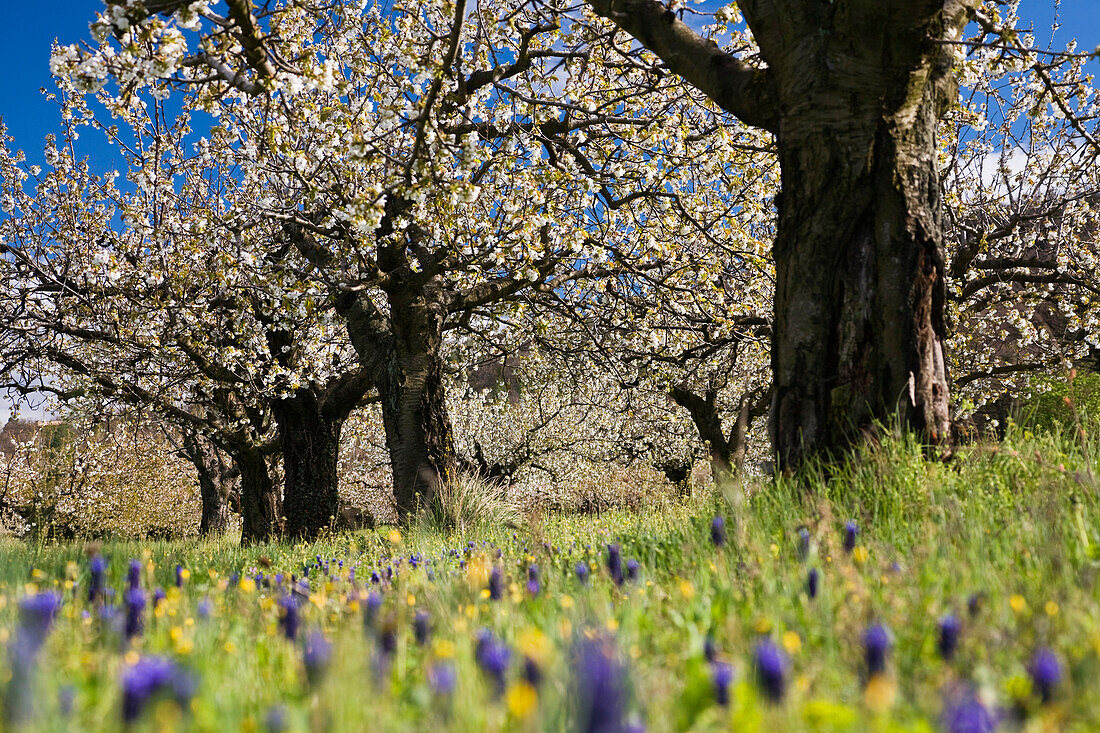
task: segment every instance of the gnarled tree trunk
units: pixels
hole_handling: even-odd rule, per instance
[[[331,526],[340,513],[337,469],[339,456],[339,443],[343,419],[333,419],[326,415],[322,405],[314,394],[305,389],[291,397],[279,400],[273,405],[273,412],[279,427],[285,477],[283,510],[286,521],[285,531],[292,539],[315,538],[322,529]]]
[[[452,427],[447,413],[441,356],[443,308],[419,297],[411,302],[391,297],[394,336],[393,345],[375,382],[380,397],[387,444],[392,466],[394,495],[399,516],[405,520],[433,501],[440,485],[451,478],[455,462]]]
[[[230,508],[230,497],[235,488],[237,473],[221,451],[208,440],[194,432],[187,432],[182,440],[183,451],[195,467],[199,483],[201,504],[200,535],[205,537],[224,533],[228,527]]]
[[[239,452],[233,456],[240,470],[240,508],[242,519],[242,545],[265,541],[275,538],[281,530],[280,496],[265,455],[259,450],[249,450]]]

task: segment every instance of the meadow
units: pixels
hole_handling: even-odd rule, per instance
[[[503,730],[677,730],[948,731],[1100,729],[1100,585],[1100,512],[1096,452],[1079,436],[1015,431],[999,444],[964,447],[950,461],[926,461],[918,444],[895,438],[855,456],[840,470],[746,485],[632,512],[534,516],[514,527],[484,525],[459,532],[432,523],[335,535],[308,545],[264,544],[241,548],[234,540],[43,545],[4,540],[0,570],[0,673],[7,726],[37,731],[182,730],[208,731]]]

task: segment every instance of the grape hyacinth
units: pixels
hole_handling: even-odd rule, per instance
[[[503,589],[504,585],[502,572],[499,566],[495,565],[491,568],[488,584],[489,598],[495,601],[500,600],[503,595]]]
[[[853,520],[848,520],[845,525],[844,532],[843,547],[846,552],[852,552],[856,546],[859,529],[858,524]]]
[[[798,557],[801,562],[806,562],[809,557],[811,549],[811,536],[807,527],[801,527],[798,532]]]
[[[88,593],[88,601],[90,604],[98,601],[102,601],[105,588],[105,573],[107,565],[106,561],[101,555],[95,555],[90,562],[90,579]]]
[[[811,568],[808,572],[807,576],[806,587],[807,593],[810,599],[815,599],[819,592],[820,578],[820,571],[816,568]]]
[[[1043,703],[1049,703],[1053,698],[1056,689],[1061,681],[1062,675],[1061,665],[1056,654],[1051,649],[1043,647],[1036,651],[1029,665],[1028,670],[1034,687],[1038,692]]]
[[[126,610],[124,633],[126,638],[130,639],[142,633],[144,623],[143,616],[146,603],[146,597],[144,591],[139,587],[133,587],[124,594],[124,599]]]
[[[140,587],[141,571],[141,562],[135,559],[130,562],[128,569],[128,588],[132,590]]]
[[[763,638],[757,644],[754,651],[754,665],[757,682],[767,698],[773,702],[780,702],[786,692],[788,661],[784,652],[770,638]]]
[[[125,671],[122,678],[123,696],[123,721],[129,724],[136,721],[150,700],[162,693],[170,695],[182,708],[194,693],[194,683],[190,676],[170,660],[161,657],[149,656],[138,660]]]
[[[734,674],[732,665],[724,662],[716,662],[712,664],[712,677],[715,693],[715,697],[717,704],[723,707],[727,707],[730,702],[730,698],[729,689],[733,679]]]
[[[615,584],[621,586],[624,580],[621,553],[621,547],[616,543],[607,545],[607,564],[608,570],[612,579]]]
[[[593,639],[583,638],[576,652],[578,719],[575,729],[589,733],[624,730],[626,706],[626,677],[625,670],[616,655],[610,639]]]
[[[960,628],[960,624],[957,618],[951,614],[946,614],[939,621],[938,626],[937,649],[941,657],[945,660],[950,661],[953,657],[957,647],[958,643]]]
[[[299,613],[297,600],[292,595],[288,595],[281,598],[278,603],[281,613],[279,620],[279,625],[286,639],[293,641],[297,638],[299,623]]]
[[[332,644],[320,630],[313,630],[306,639],[303,654],[303,660],[308,680],[312,686],[319,683],[327,670],[332,654]]]
[[[865,655],[866,670],[868,678],[885,672],[888,658],[892,643],[889,630],[881,624],[876,623],[867,628],[862,637]]]
[[[577,577],[582,585],[587,585],[589,580],[589,565],[585,562],[581,561],[576,563],[574,570]]]
[[[727,540],[727,532],[724,518],[720,516],[716,516],[712,521],[710,531],[711,540],[714,546],[721,549],[725,544]]]
[[[415,615],[414,620],[414,634],[416,642],[419,646],[423,646],[428,642],[431,632],[430,616],[428,612],[424,610],[418,610]]]

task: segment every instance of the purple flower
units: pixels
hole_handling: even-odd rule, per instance
[[[159,605],[162,602],[166,599],[166,593],[163,588],[158,588],[154,590],[153,599],[153,609],[155,610]]]
[[[968,690],[946,705],[942,717],[942,727],[948,733],[993,733],[997,727],[997,721],[994,715],[985,707],[972,690]]]
[[[730,699],[729,690],[734,674],[732,665],[724,662],[716,662],[712,664],[712,678],[714,686],[716,702],[721,706],[725,707],[729,705]]]
[[[798,532],[798,556],[800,561],[805,562],[809,557],[811,549],[811,536],[807,527],[801,527]]]
[[[626,580],[633,582],[637,579],[640,566],[638,561],[632,558],[626,562]]]
[[[135,722],[151,699],[161,693],[170,694],[182,707],[194,693],[194,683],[190,676],[170,660],[161,657],[149,656],[141,659],[131,666],[124,672],[122,680],[123,692],[123,720],[127,723]]]
[[[495,690],[498,695],[503,693],[505,685],[505,677],[511,656],[510,651],[504,643],[496,640],[490,631],[483,629],[478,632],[475,650],[475,658],[481,670],[494,682]]]
[[[851,552],[855,548],[859,531],[858,524],[853,520],[848,520],[845,525],[844,532],[843,548],[847,552]]]
[[[503,589],[504,585],[502,572],[499,566],[495,565],[491,568],[488,584],[489,596],[491,600],[499,600],[503,595]]]
[[[286,708],[281,705],[274,705],[267,710],[264,716],[264,721],[265,729],[270,733],[282,733],[288,729]]]
[[[105,587],[105,572],[107,564],[105,559],[101,556],[97,555],[90,560],[90,578],[88,594],[88,602],[92,603],[102,599]]]
[[[818,568],[812,568],[808,571],[806,585],[807,594],[811,600],[816,598],[819,590],[820,580],[820,574]]]
[[[1055,690],[1061,681],[1062,675],[1061,666],[1057,656],[1051,649],[1044,647],[1036,651],[1031,661],[1028,669],[1033,685],[1040,695],[1041,699],[1044,703],[1050,702],[1053,697]]]
[[[381,594],[373,590],[368,593],[364,609],[364,622],[367,627],[373,627],[375,623],[378,613],[382,605],[383,600]]]
[[[128,569],[128,585],[129,589],[134,589],[140,587],[141,571],[141,562],[135,559],[130,562]]]
[[[614,652],[610,639],[593,639],[583,638],[577,648],[575,666],[577,673],[578,724],[575,729],[589,733],[617,733],[624,730],[626,699],[626,677],[625,670]]]
[[[443,660],[435,663],[428,669],[428,679],[430,687],[435,694],[446,697],[452,694],[456,686],[457,676],[454,666],[448,661]]]
[[[622,566],[621,549],[618,543],[607,544],[607,567],[612,579],[616,585],[621,586],[624,579]]]
[[[421,610],[416,612],[414,619],[414,633],[415,639],[418,645],[422,646],[427,643],[431,633],[430,616],[427,611]]]
[[[543,672],[537,661],[533,659],[529,656],[525,656],[522,675],[524,680],[528,682],[532,687],[537,688],[541,685],[543,678]]]
[[[716,661],[717,653],[717,649],[715,640],[713,634],[708,633],[704,640],[703,651],[704,649],[704,658],[708,663],[712,663]]]
[[[773,702],[780,702],[784,695],[787,681],[788,661],[784,652],[769,638],[763,638],[757,644],[754,651],[754,665],[757,682],[767,698]]]
[[[576,563],[574,570],[577,577],[582,585],[587,585],[589,580],[589,567],[587,562],[582,561]]]
[[[953,657],[958,644],[960,628],[960,624],[957,618],[951,614],[946,614],[940,620],[938,624],[938,629],[937,648],[940,655],[943,659],[950,661]]]
[[[203,619],[209,618],[213,610],[213,605],[209,598],[204,598],[199,601],[197,608],[198,616]]]
[[[321,680],[328,667],[332,654],[332,645],[320,630],[313,630],[306,639],[303,655],[303,660],[309,682],[315,685]]]
[[[973,617],[977,615],[980,611],[984,600],[984,593],[979,592],[971,595],[968,599],[967,605],[970,616]]]
[[[183,565],[177,564],[175,568],[175,584],[177,588],[182,588],[184,581]]]
[[[279,625],[288,640],[293,641],[297,638],[300,620],[299,614],[298,603],[295,597],[291,595],[283,596],[278,602],[278,605],[281,610],[281,614],[279,620]]]
[[[59,710],[62,716],[66,718],[70,717],[74,711],[76,693],[72,685],[66,684],[59,688],[58,697]]]
[[[715,547],[720,548],[724,546],[727,540],[727,532],[724,517],[718,516],[712,520],[710,531],[711,540]]]
[[[885,671],[888,657],[892,644],[889,630],[881,624],[876,623],[867,628],[864,632],[862,639],[864,648],[866,669],[868,678],[872,677]]]
[[[528,577],[526,587],[528,592],[533,595],[538,595],[541,589],[541,583],[540,585],[538,566],[534,564],[530,566],[529,565],[527,575]]]
[[[134,587],[124,593],[124,600],[126,608],[126,614],[124,632],[127,640],[141,634],[143,629],[143,615],[146,604],[146,596],[140,587]]]
[[[59,612],[62,601],[60,594],[50,591],[46,591],[24,597],[19,603],[20,631],[27,634],[39,645],[44,641],[54,620]]]

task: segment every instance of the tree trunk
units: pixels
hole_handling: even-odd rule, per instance
[[[292,397],[277,401],[272,411],[279,426],[285,477],[283,511],[286,518],[286,533],[293,539],[314,539],[324,529],[333,525],[340,512],[337,468],[342,419],[332,419],[326,416],[318,399],[309,391],[301,390]]]
[[[199,482],[201,505],[200,535],[205,537],[224,533],[228,527],[229,515],[229,497],[233,490],[234,476],[222,453],[209,441],[194,433],[186,433],[183,440],[183,450],[195,467]]]
[[[782,175],[778,230],[774,251],[776,266],[775,323],[771,356],[775,382],[770,429],[780,468],[797,466],[808,453],[841,451],[874,422],[895,420],[935,442],[949,437],[948,390],[944,354],[944,254],[938,177],[935,165],[936,100],[934,83],[884,84],[885,91],[866,93],[857,74],[845,84],[825,84],[828,72],[816,70],[817,76],[784,111],[778,141]]]
[[[267,541],[277,536],[281,530],[280,509],[280,499],[276,484],[272,477],[266,457],[258,450],[241,452],[233,457],[240,470],[240,507],[242,519],[242,533],[241,542],[245,545],[257,542]]]

